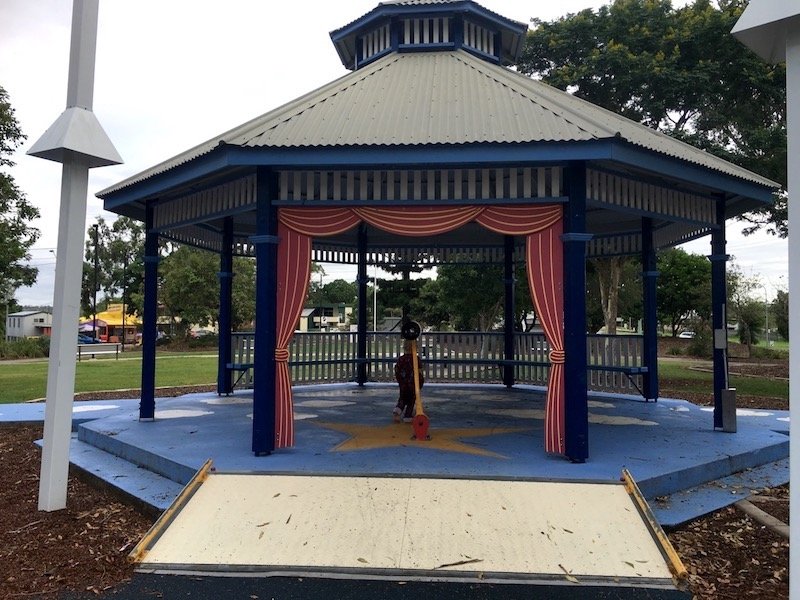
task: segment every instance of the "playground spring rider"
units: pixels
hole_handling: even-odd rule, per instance
[[[420,334],[421,330],[420,326],[417,322],[408,320],[402,325],[401,332],[401,337],[412,342],[412,353],[415,396],[415,415],[412,421],[412,425],[414,432],[412,439],[423,440],[431,440],[428,433],[429,425],[429,419],[425,413],[422,402],[420,386],[418,354],[417,353],[417,340]]]

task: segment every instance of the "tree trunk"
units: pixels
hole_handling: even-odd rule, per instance
[[[594,260],[597,273],[601,298],[601,302],[605,325],[607,335],[616,335],[616,324],[618,313],[619,287],[624,264],[627,259],[624,257],[612,257],[614,258],[598,259]]]

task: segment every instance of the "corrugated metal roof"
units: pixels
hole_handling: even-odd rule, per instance
[[[38,310],[30,310],[26,311],[22,311],[13,313],[6,315],[9,317],[24,317],[31,316],[39,314],[45,314],[49,315],[48,311]]]
[[[280,147],[285,148],[387,145],[401,146],[484,143],[579,142],[620,137],[634,145],[758,184],[773,186],[773,182],[698,149],[540,82],[475,57],[464,51],[418,53],[394,53],[340,79],[99,193],[101,197],[175,167],[209,152],[221,143],[246,147]]]

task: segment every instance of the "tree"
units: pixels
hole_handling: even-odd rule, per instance
[[[343,279],[336,279],[322,286],[320,291],[323,303],[340,304],[342,303],[351,305],[356,302],[358,294],[358,289],[356,284],[352,282],[348,282]]]
[[[737,265],[733,264],[728,268],[727,277],[728,307],[731,318],[735,319],[737,323],[737,331],[740,342],[747,346],[749,356],[752,350],[752,345],[757,344],[765,322],[765,306],[763,302],[754,299],[754,295],[761,286],[760,280],[756,277],[746,277]]]
[[[684,323],[692,317],[709,318],[711,310],[711,264],[705,257],[695,254],[690,254],[681,249],[674,248],[659,253],[657,264],[659,274],[657,292],[657,312],[660,322],[669,326],[673,337],[677,336]]]
[[[785,66],[766,64],[729,34],[745,7],[747,0],[718,0],[716,7],[708,0],[697,0],[686,6],[674,9],[670,0],[616,0],[594,12],[590,8],[547,23],[535,18],[517,69],[549,84],[657,130],[667,133],[772,179],[786,186]],[[773,208],[746,216],[748,233],[761,226],[778,235],[786,236],[786,193],[780,192]]]
[[[39,230],[31,226],[30,222],[39,217],[39,210],[29,203],[24,194],[16,184],[12,176],[4,170],[15,165],[9,157],[25,138],[16,119],[6,91],[0,85],[0,170],[0,228],[0,295],[0,302],[4,305],[12,300],[14,293],[19,287],[31,285],[36,281],[38,269],[27,264],[30,259],[29,250],[39,237]]]
[[[490,331],[502,315],[504,300],[503,275],[502,268],[494,265],[471,265],[451,264],[438,267],[438,277],[441,301],[447,306],[451,321],[456,329],[467,330]]]
[[[97,274],[98,292],[102,292],[107,299],[119,299],[126,306],[127,314],[142,313],[143,304],[144,254],[145,233],[143,224],[122,215],[110,224],[100,216],[97,221],[97,236],[98,270]],[[85,245],[82,292],[82,313],[87,316],[92,314],[93,310],[95,240],[94,225],[87,229],[87,238]]]
[[[219,256],[213,253],[187,246],[181,246],[162,261],[160,269],[163,279],[161,287],[161,300],[174,321],[180,335],[187,336],[192,325],[206,326],[216,321],[219,307],[219,283],[217,277],[219,266]]]
[[[782,290],[779,290],[772,307],[772,311],[774,316],[775,325],[779,334],[784,340],[789,341],[789,296],[787,292]]]
[[[232,327],[234,331],[251,328],[255,318],[256,269],[254,259],[242,257],[235,257],[233,263],[234,278],[232,284]]]

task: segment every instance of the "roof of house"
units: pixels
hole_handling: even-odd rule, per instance
[[[7,317],[26,317],[35,315],[40,314],[50,315],[52,313],[42,310],[29,310],[25,311],[22,311],[11,313]]]

